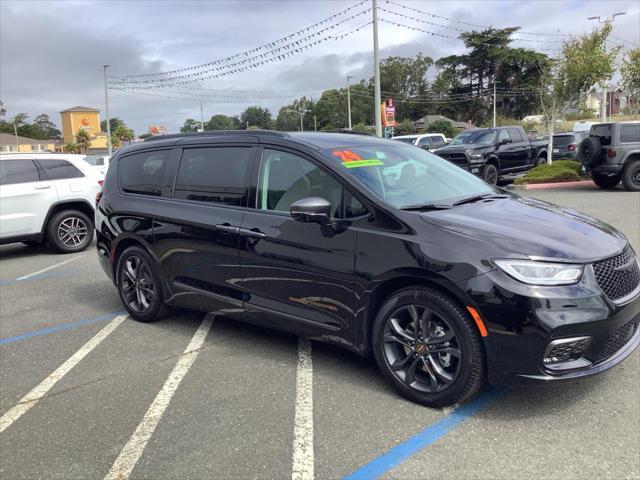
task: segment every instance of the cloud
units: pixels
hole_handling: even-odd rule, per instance
[[[355,0],[346,2],[308,1],[213,1],[57,2],[18,2],[3,0],[0,4],[0,95],[10,116],[19,112],[28,112],[32,118],[43,112],[59,123],[59,111],[77,104],[104,109],[102,64],[111,64],[110,72],[115,75],[157,72],[201,63],[233,54],[272,41],[354,4]],[[528,32],[580,33],[595,27],[586,17],[610,15],[614,11],[627,11],[628,15],[616,18],[614,35],[627,41],[640,43],[639,8],[637,0],[545,2],[486,1],[482,2],[452,1],[438,3],[397,0],[402,4],[448,17],[452,20],[422,15],[395,7],[394,10],[425,19],[442,26],[413,24],[424,29],[456,37],[459,29],[473,28],[458,21],[501,27],[520,25]],[[329,41],[289,59],[218,80],[206,81],[203,86],[215,89],[285,91],[279,98],[256,98],[255,102],[276,112],[280,106],[303,94],[317,97],[322,89],[345,86],[347,75],[355,76],[355,81],[372,77],[371,32],[369,27],[340,41]],[[187,117],[200,118],[200,105],[197,99],[183,100],[110,92],[111,115],[121,117],[140,134],[152,123],[162,123],[175,132]],[[382,24],[380,28],[381,56],[412,56],[420,52],[433,58],[463,51],[461,42]],[[204,104],[205,118],[217,113],[237,114],[249,105],[238,103],[209,103]],[[382,12],[380,17],[410,24],[406,19]],[[523,46],[544,45],[531,41],[518,43]],[[369,21],[365,15],[356,22]],[[392,6],[379,2],[385,9]]]

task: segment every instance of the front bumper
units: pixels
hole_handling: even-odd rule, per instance
[[[587,270],[582,281],[575,285],[559,287],[538,287],[523,284],[512,279],[500,271],[495,270],[476,278],[470,293],[486,323],[489,333],[485,339],[489,383],[496,384],[546,383],[582,378],[608,370],[628,357],[640,344],[640,293],[636,291],[632,299],[627,299],[625,304],[617,304],[609,300],[601,291]],[[579,359],[553,364],[543,362],[552,341],[589,337],[588,347],[580,353]]]

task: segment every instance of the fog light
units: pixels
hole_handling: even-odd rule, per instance
[[[583,352],[591,345],[592,337],[574,337],[572,338],[560,339],[550,342],[547,347],[544,355],[543,362],[545,364],[553,364],[572,361],[580,358]]]

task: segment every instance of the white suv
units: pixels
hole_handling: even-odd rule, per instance
[[[414,145],[426,150],[433,150],[445,146],[448,142],[443,134],[433,133],[423,134],[408,135],[396,136],[391,139]]]
[[[0,154],[0,244],[22,242],[32,245],[48,242],[59,252],[68,253],[84,250],[91,242],[94,234],[94,209],[95,199],[102,186],[94,168],[84,161],[84,155],[35,153],[37,154]]]

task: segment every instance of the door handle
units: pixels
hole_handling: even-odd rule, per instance
[[[220,224],[215,226],[216,229],[223,232],[228,233],[232,233],[237,234],[239,230],[239,227],[230,225],[231,224]]]
[[[42,190],[49,189],[52,187],[49,185],[44,185],[40,186],[36,186],[35,189],[38,190]]]
[[[240,228],[239,231],[240,235],[258,239],[265,238],[266,236],[267,235],[257,229],[250,229]]]

